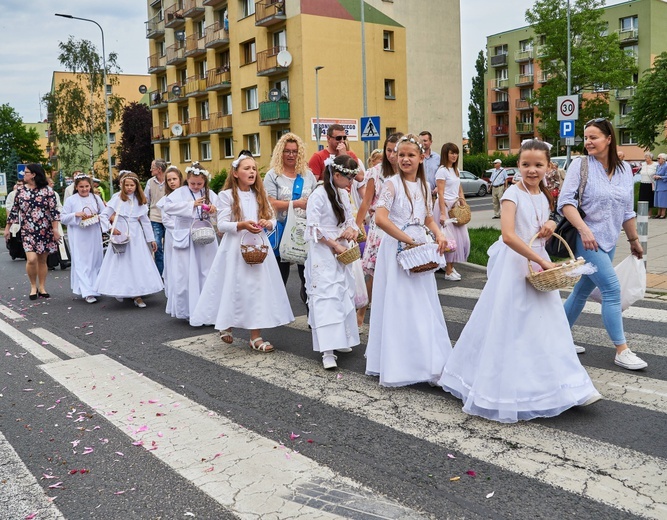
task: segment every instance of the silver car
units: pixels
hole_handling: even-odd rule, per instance
[[[489,183],[468,171],[460,170],[460,178],[462,187],[465,195],[474,195],[482,197],[491,192]]]

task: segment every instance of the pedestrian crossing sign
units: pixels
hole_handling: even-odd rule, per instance
[[[380,116],[372,116],[370,117],[361,117],[361,141],[380,141]]]

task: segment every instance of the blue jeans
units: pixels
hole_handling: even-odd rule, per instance
[[[608,334],[614,345],[621,345],[626,343],[623,327],[622,316],[620,284],[612,264],[615,251],[615,247],[608,252],[598,249],[598,251],[584,249],[580,236],[578,236],[575,252],[576,256],[580,256],[597,267],[597,272],[590,275],[584,275],[576,285],[564,305],[566,314],[570,327],[574,325],[585,305],[587,298],[596,286],[599,288],[602,298],[602,306],[601,311],[603,323]]]
[[[163,244],[164,240],[165,228],[163,224],[158,222],[151,222],[152,228],[154,233],[155,239],[157,245],[157,249],[154,256],[155,262],[161,276],[164,268],[164,257]]]

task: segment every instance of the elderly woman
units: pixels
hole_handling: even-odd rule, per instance
[[[667,203],[667,154],[661,152],[658,156],[658,162],[659,164],[653,177],[655,181],[654,205],[658,210],[655,218],[662,219],[666,219]]]
[[[293,206],[298,216],[305,218],[305,213],[308,197],[316,187],[318,181],[309,169],[305,155],[305,145],[301,138],[293,133],[286,133],[279,140],[274,148],[270,164],[270,168],[264,179],[264,183],[269,201],[276,213],[278,223],[277,227],[284,227],[290,202],[293,201]],[[277,249],[275,251],[284,285],[289,278],[290,266],[289,262],[282,262]],[[298,274],[301,281],[300,298],[306,303],[304,265],[297,265]]]
[[[649,203],[649,208],[654,208],[654,193],[655,183],[654,178],[658,164],[653,161],[653,156],[651,152],[644,153],[645,161],[642,165],[639,172],[640,178],[639,201],[644,201]]]
[[[4,236],[9,237],[9,232],[11,224],[19,224],[21,231],[22,241],[27,260],[26,270],[30,283],[29,299],[34,300],[39,296],[43,298],[51,297],[45,288],[45,284],[48,271],[47,262],[48,254],[56,252],[61,238],[59,231],[60,214],[58,210],[58,204],[54,191],[50,188],[43,167],[38,164],[27,164],[24,173],[24,188],[17,192],[13,206],[8,216]]]
[[[614,131],[610,122],[602,117],[589,121],[584,128],[584,145],[587,155],[573,161],[569,168],[558,199],[558,209],[579,232],[574,253],[596,266],[598,272],[582,276],[565,303],[565,310],[570,326],[574,325],[583,309],[588,297],[595,287],[599,287],[602,297],[602,319],[606,330],[616,349],[615,364],[629,370],[638,370],[646,367],[647,363],[634,354],[628,347],[623,328],[620,284],[612,263],[621,228],[625,231],[631,253],[641,259],[643,254],[636,227],[636,215],[633,209],[634,199],[633,176],[629,165],[620,160],[617,153]],[[587,169],[587,180],[580,200],[576,198],[581,181],[582,166]],[[585,215],[582,219],[576,207],[581,207]],[[583,347],[578,347],[579,354],[584,351]]]

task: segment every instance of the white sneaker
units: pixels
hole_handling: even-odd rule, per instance
[[[577,354],[582,354],[586,352],[586,351],[585,347],[581,346],[575,344],[575,350]]]
[[[445,280],[452,281],[461,281],[461,277],[459,274],[452,272],[452,273],[448,275],[446,273],[445,278]]]
[[[336,363],[337,358],[335,355],[331,354],[324,354],[323,357],[323,365],[324,369],[330,369],[337,368],[337,361]]]
[[[602,399],[602,397],[598,392],[590,397],[585,401],[578,406],[587,406],[595,403]]]
[[[460,273],[459,273],[455,270],[457,269],[452,268],[452,274],[453,274],[459,277],[460,279],[461,277]]]
[[[335,349],[335,350],[340,353],[347,353],[352,352],[352,348],[347,347],[349,348],[345,348]]]
[[[628,348],[627,348],[615,356],[615,364],[629,370],[638,370],[646,368],[648,366],[646,362],[641,359]]]
[[[85,301],[90,304],[96,303],[97,301],[97,300],[94,296],[90,295],[85,298]]]

